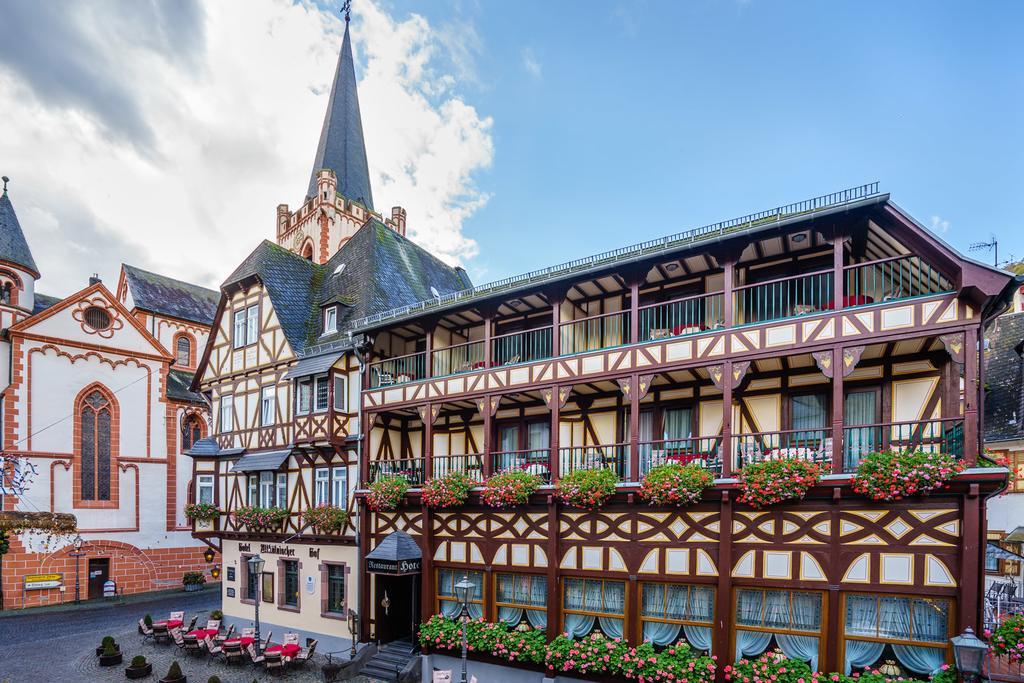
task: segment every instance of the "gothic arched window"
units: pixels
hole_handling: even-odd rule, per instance
[[[111,497],[112,463],[112,425],[113,419],[111,402],[105,394],[96,388],[87,394],[78,407],[79,411],[81,430],[81,501],[109,501]]]
[[[186,416],[182,429],[182,452],[186,451],[191,448],[194,444],[202,438],[202,424],[200,419],[194,415]]]
[[[191,341],[188,337],[183,335],[178,337],[176,344],[176,364],[182,367],[189,367],[191,363]]]

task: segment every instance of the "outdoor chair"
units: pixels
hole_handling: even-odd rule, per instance
[[[221,621],[217,619],[209,619],[206,624],[205,629],[207,630],[211,630],[220,631]]]
[[[144,619],[140,617],[138,624],[140,634],[143,636],[143,642],[148,639],[152,639],[154,636],[154,629],[147,626]]]
[[[307,648],[302,649],[293,659],[294,665],[303,666],[313,657],[317,644],[317,640],[312,640]]]
[[[152,629],[154,642],[160,643],[163,640],[170,640],[171,637],[166,624],[154,624]]]
[[[170,631],[170,634],[173,639],[174,643],[178,646],[179,649],[184,650],[185,648],[185,642],[180,628],[175,628]]]
[[[184,611],[177,611],[175,612],[171,612],[169,616],[168,620],[184,621]]]
[[[198,615],[194,615],[190,622],[188,626],[183,632],[188,633],[194,630],[198,619]]]
[[[273,634],[271,630],[267,635],[260,647],[261,652],[264,652],[267,648],[271,646],[271,641]]]
[[[269,672],[279,673],[284,671],[285,663],[282,653],[279,651],[274,652],[269,652],[262,658],[265,669]]]
[[[207,662],[208,666],[210,662],[223,656],[223,648],[215,643],[211,637],[207,635],[204,642],[209,657]]]
[[[186,634],[182,636],[182,640],[181,649],[187,654],[193,654],[201,653],[202,647],[198,638],[198,637]]]
[[[299,638],[299,634],[294,632],[289,632],[284,634],[283,644],[290,644],[292,643],[297,644],[300,642]]]
[[[245,627],[240,631],[240,636],[245,637],[255,637],[255,629],[251,627]]]
[[[244,663],[246,653],[240,644],[236,643],[237,644],[229,645],[225,644],[222,648],[223,655],[227,664]]]
[[[230,639],[235,629],[235,625],[231,624],[226,632],[217,634],[214,639],[219,643],[221,643],[225,640]]]
[[[250,644],[250,645],[246,647],[245,651],[249,658],[253,664],[262,664],[265,659],[265,655],[257,655],[255,649],[254,645]]]

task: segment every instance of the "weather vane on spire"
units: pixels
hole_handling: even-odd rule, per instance
[[[351,14],[351,0],[344,0],[341,11],[344,15],[344,18],[347,24],[350,20]]]
[[[9,181],[9,179],[6,175],[2,177],[3,189],[3,194],[6,195],[7,193],[7,185]]]

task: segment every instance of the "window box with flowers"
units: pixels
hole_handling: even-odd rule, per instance
[[[200,590],[207,580],[202,572],[185,572],[182,578],[182,583],[186,592],[192,592]]]
[[[186,517],[195,525],[196,531],[206,531],[213,530],[215,526],[215,522],[219,517],[221,513],[213,503],[190,503],[185,506],[184,512]]]
[[[431,479],[422,487],[422,497],[424,504],[433,509],[439,509],[455,507],[464,504],[468,499],[470,492],[478,483],[464,472],[455,471],[438,478]]]
[[[652,505],[683,506],[693,504],[699,501],[704,490],[713,484],[713,475],[698,464],[665,463],[652,468],[644,478],[639,493],[639,497]]]
[[[491,507],[498,508],[507,508],[527,504],[531,495],[540,487],[542,481],[540,476],[527,470],[517,469],[499,473],[489,478],[485,483],[481,497],[484,503]]]
[[[760,508],[786,501],[803,499],[811,488],[819,481],[821,474],[821,467],[814,462],[797,459],[785,459],[760,462],[747,465],[742,470],[742,493],[740,501],[756,508]]]
[[[349,516],[345,509],[327,504],[321,504],[303,511],[303,517],[305,522],[314,532],[322,534],[335,534],[344,532],[348,524]]]
[[[367,499],[367,503],[370,509],[376,511],[388,511],[397,509],[403,500],[410,486],[407,477],[397,474],[380,477],[368,486],[369,492]]]
[[[243,506],[236,509],[233,514],[237,523],[245,526],[247,530],[255,532],[260,531],[279,531],[290,514],[286,508],[272,507],[266,508],[250,506]]]
[[[559,480],[557,486],[557,493],[562,502],[570,506],[587,510],[596,510],[602,507],[615,492],[619,479],[617,475],[610,469],[606,468],[574,469]]]
[[[859,464],[853,482],[854,491],[877,501],[897,501],[908,497],[926,494],[947,487],[950,480],[965,469],[963,463],[950,454],[920,451],[890,451],[869,453]]]

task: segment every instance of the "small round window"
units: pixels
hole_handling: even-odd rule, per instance
[[[106,330],[111,324],[111,319],[107,311],[100,307],[92,306],[85,310],[84,315],[84,319],[86,326],[93,330],[98,331]]]

